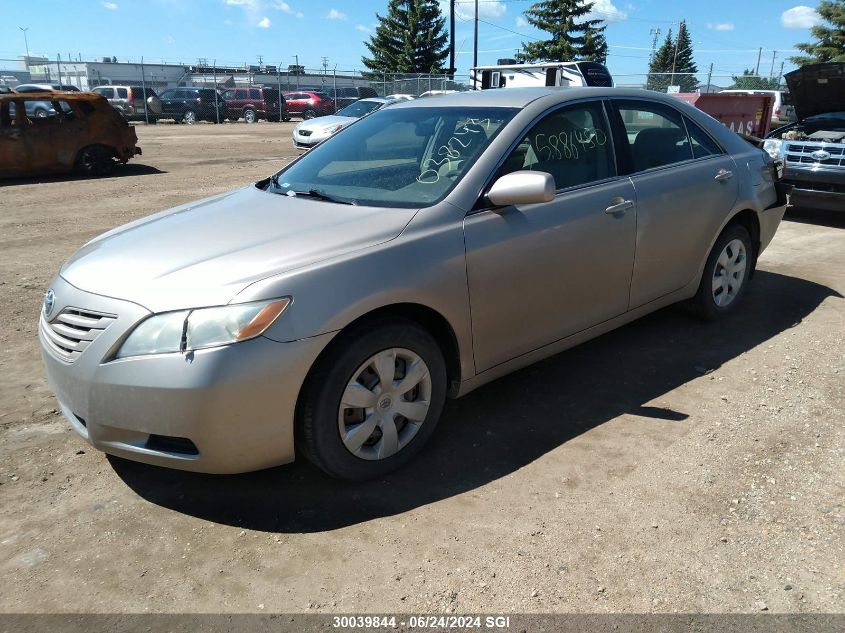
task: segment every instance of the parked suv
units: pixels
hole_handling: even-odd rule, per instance
[[[147,120],[146,108],[149,107],[149,123],[155,123],[162,114],[162,104],[160,99],[153,89],[140,86],[118,85],[110,85],[94,87],[93,92],[104,96],[115,109],[127,120],[136,120],[143,121]]]
[[[315,117],[335,113],[335,104],[329,97],[327,93],[318,91],[295,91],[284,93],[284,98],[286,102],[288,113],[294,116],[298,116],[304,119],[310,119]]]
[[[222,94],[227,118],[234,121],[242,117],[246,123],[253,123],[261,118],[270,121],[289,120],[284,98],[280,99],[279,90],[263,87],[250,87],[248,88],[236,88],[227,90]]]
[[[781,158],[785,164],[783,181],[795,187],[791,198],[793,205],[828,210],[845,211],[845,62],[808,65],[785,75],[795,106],[797,122],[772,131],[763,142],[764,149],[774,158]]]
[[[222,96],[213,89],[186,87],[165,90],[160,96],[162,107],[162,118],[170,118],[176,121],[191,124],[201,120],[216,122],[225,120],[225,109]]]
[[[367,86],[347,87],[338,88],[329,92],[334,98],[335,106],[338,111],[344,108],[354,102],[364,98],[372,98],[378,96],[376,90]]]

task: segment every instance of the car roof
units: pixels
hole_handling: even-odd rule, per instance
[[[362,98],[357,101],[384,103],[390,103],[398,100],[394,99],[383,97],[365,97],[367,98]]]
[[[467,91],[447,94],[438,94],[427,96],[423,99],[399,102],[390,109],[439,106],[450,107],[499,107],[522,108],[535,101],[542,99],[549,101],[549,104],[588,98],[617,97],[647,98],[656,101],[677,105],[677,98],[653,91],[630,88],[602,87],[534,87],[530,88],[508,88]]]

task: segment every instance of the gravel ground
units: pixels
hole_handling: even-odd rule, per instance
[[[289,123],[137,127],[144,155],[106,180],[55,178],[0,185],[0,347],[0,612],[499,612],[845,612],[845,343],[845,215],[790,213],[766,253],[742,309],[728,321],[705,325],[676,308],[666,309],[449,403],[431,445],[412,465],[384,480],[362,485],[337,483],[304,462],[242,476],[203,476],[159,469],[107,457],[90,449],[63,421],[42,375],[35,328],[43,291],[63,260],[93,235],[152,212],[256,180],[293,156]]]

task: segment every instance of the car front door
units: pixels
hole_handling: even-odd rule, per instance
[[[554,176],[557,193],[552,202],[496,208],[483,208],[467,215],[464,226],[476,369],[481,372],[621,314],[627,309],[636,227],[636,212],[633,187],[628,177],[618,176],[608,121],[602,101],[591,101],[559,107],[531,127],[508,157],[496,177],[518,170],[544,171]]]
[[[636,308],[684,287],[693,280],[721,225],[737,199],[739,174],[733,159],[699,126],[672,107],[646,100],[611,100],[617,113],[616,124],[622,128],[620,149],[636,191],[637,211],[636,253],[631,284],[630,309]]]
[[[160,97],[162,111],[166,116],[172,117],[177,114],[176,102],[175,101],[176,92],[173,88],[163,91]]]

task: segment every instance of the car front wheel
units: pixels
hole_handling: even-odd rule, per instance
[[[410,320],[393,320],[376,323],[341,334],[311,373],[304,389],[297,422],[297,446],[311,461],[332,476],[350,480],[366,480],[379,477],[404,465],[418,453],[434,431],[444,405],[447,379],[443,355],[437,343],[429,333]]]
[[[317,115],[316,111],[312,109],[308,109],[303,112],[302,117],[305,120],[309,120],[315,118]]]
[[[722,318],[735,310],[745,293],[752,270],[753,256],[753,248],[750,236],[746,228],[738,224],[732,224],[725,229],[716,241],[706,263],[698,291],[693,301],[697,313],[704,319],[715,320]]]

